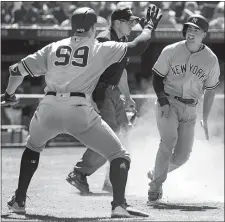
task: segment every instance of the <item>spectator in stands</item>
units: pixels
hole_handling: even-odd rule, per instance
[[[186,23],[188,18],[193,14],[199,14],[198,7],[198,6],[197,2],[193,2],[189,1],[191,2],[185,2],[184,9],[182,15],[179,20],[179,23],[183,24]]]
[[[50,1],[47,3],[49,10],[49,14],[53,15],[57,21],[58,25],[59,25],[68,18],[65,12],[65,8],[66,6],[64,5],[71,2],[62,2]]]
[[[67,15],[68,19],[64,20],[61,24],[60,26],[63,27],[70,27],[71,25],[70,19],[73,13],[76,9],[77,7],[74,5],[70,5],[69,7],[68,5]]]
[[[39,24],[41,20],[41,18],[40,16],[37,8],[33,7],[33,2],[31,2],[25,1],[27,2],[22,2],[21,9],[16,10],[14,14],[15,19],[14,23],[16,23],[20,25],[30,25]]]
[[[173,1],[170,6],[171,8],[175,13],[175,18],[177,23],[180,23],[180,19],[183,13],[185,2],[177,1]]]
[[[126,7],[133,9],[133,2],[125,1],[120,1],[122,2],[118,2],[116,6],[118,8],[128,8]]]
[[[104,18],[108,21],[109,24],[110,22],[110,18],[112,13],[116,8],[116,4],[114,2],[106,1],[101,3],[103,4],[102,5],[99,12],[99,16],[103,17]]]
[[[58,22],[54,16],[55,15],[49,15],[51,14],[47,15],[45,14],[41,16],[41,20],[40,25],[47,26],[55,26],[53,27],[57,28],[59,27]]]
[[[34,7],[38,9],[38,11],[41,16],[46,15],[50,14],[49,13],[49,9],[47,4],[45,3],[47,2],[41,1],[34,1],[33,4]]]
[[[214,13],[214,11],[218,3],[218,1],[203,2],[199,1],[200,9],[200,14],[205,17],[208,21],[211,21]]]
[[[212,29],[219,29],[224,30],[224,2],[220,1],[222,2],[219,2],[214,11],[213,17],[212,21],[209,22],[209,27]]]
[[[62,22],[60,26],[63,27],[70,27],[71,25],[70,17],[74,10],[75,10],[76,6],[74,5],[70,5],[67,15],[69,18]],[[101,2],[89,2],[87,3],[86,3],[85,7],[89,7],[94,9],[96,13],[99,13],[101,4]],[[97,22],[96,26],[99,27],[107,27],[108,25],[108,23],[106,19],[100,16],[97,16]]]
[[[97,22],[96,27],[107,27],[109,25],[107,19],[106,19],[99,15],[102,3],[97,1],[90,1],[92,2],[88,2],[88,6],[86,6],[91,8],[96,12],[97,16]]]
[[[6,1],[4,2],[2,2],[1,5],[1,23],[4,24],[12,24],[14,21],[14,13],[13,15],[14,2]]]
[[[141,2],[137,1],[134,1],[133,4],[132,8],[133,14],[139,17],[142,17],[143,7],[142,9]]]
[[[175,12],[171,10],[170,5],[172,3],[168,2],[163,2],[161,7],[162,13],[163,16],[158,25],[158,28],[176,28],[176,23],[177,25],[175,18]]]

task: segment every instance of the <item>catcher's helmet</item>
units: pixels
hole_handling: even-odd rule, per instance
[[[191,25],[201,29],[205,32],[207,32],[209,27],[209,25],[207,19],[201,15],[195,14],[191,16],[190,16],[185,24],[184,24],[182,32],[183,32],[183,36],[185,37],[186,36],[186,32],[189,24],[190,25]]]
[[[75,33],[76,32],[82,33],[88,31],[97,21],[97,16],[94,10],[90,8],[86,7],[81,7],[74,11],[74,12],[71,18],[71,23],[72,29]]]

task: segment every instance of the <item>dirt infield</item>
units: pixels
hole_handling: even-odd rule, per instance
[[[190,192],[190,198],[187,192],[180,191],[174,183],[174,190],[170,189],[170,181],[164,192],[164,197],[161,204],[153,207],[147,206],[147,180],[141,181],[139,186],[131,181],[141,180],[140,175],[134,178],[135,170],[131,171],[135,166],[131,166],[130,178],[128,182],[127,193],[127,199],[128,203],[142,210],[144,210],[150,214],[150,218],[139,218],[118,220],[120,219],[110,219],[110,201],[112,201],[112,197],[101,190],[105,174],[106,167],[104,166],[88,179],[91,190],[94,194],[91,196],[81,196],[77,190],[71,186],[65,181],[65,177],[72,168],[73,164],[79,159],[84,151],[84,148],[48,148],[42,154],[40,160],[39,167],[35,175],[28,191],[27,206],[27,211],[26,215],[18,215],[9,212],[6,206],[6,202],[12,195],[17,185],[19,169],[20,159],[23,149],[2,149],[2,208],[1,217],[2,221],[66,221],[147,221],[224,221],[224,205],[223,196],[218,195],[218,198],[204,198],[193,196]],[[174,195],[176,191],[178,195]]]

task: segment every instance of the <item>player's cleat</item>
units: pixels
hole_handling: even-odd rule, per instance
[[[88,184],[86,176],[80,172],[76,171],[71,171],[73,172],[70,172],[66,179],[68,183],[69,183],[73,186],[77,188],[80,192],[84,194],[85,193],[90,193],[89,186],[89,184]]]
[[[20,199],[16,197],[17,193],[17,191],[16,191],[14,196],[7,202],[7,205],[9,209],[10,210],[14,213],[18,213],[25,214],[26,212],[25,208],[25,204],[26,198],[22,198]]]
[[[147,204],[149,205],[153,205],[158,203],[157,202],[161,199],[162,199],[163,192],[162,190],[162,186],[160,186],[159,190],[151,190],[151,188],[149,189],[148,194],[148,200]],[[154,178],[154,169],[152,169],[147,173],[147,177],[152,181]]]
[[[110,183],[106,181],[105,181],[103,185],[102,190],[108,192],[109,193],[113,193],[113,191],[111,183]]]
[[[147,217],[149,217],[149,214],[146,213],[137,209],[136,209],[130,205],[128,204],[127,203],[125,198],[124,197],[124,202],[122,206],[126,209],[128,213],[134,216]]]
[[[147,204],[150,205],[158,204],[156,203],[161,199],[162,199],[163,192],[162,187],[162,186],[158,189],[160,190],[151,190],[151,188],[149,189],[148,194],[148,200]]]
[[[111,213],[111,218],[128,218],[135,217],[130,214],[129,213],[123,206],[118,206],[114,208]]]
[[[11,106],[15,105],[19,103],[19,99],[16,98],[15,94],[11,95],[9,95],[6,93],[2,94],[1,95],[1,106],[3,107],[7,106]]]
[[[129,218],[138,216],[141,217],[149,217],[149,214],[146,213],[142,211],[136,209],[128,205],[124,205],[124,204],[120,206],[117,206],[113,209],[111,214],[111,218]]]
[[[135,216],[145,217],[149,217],[149,214],[148,214],[144,212],[134,208],[130,206],[127,206],[126,209],[129,214]]]

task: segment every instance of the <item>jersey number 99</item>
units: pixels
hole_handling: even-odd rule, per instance
[[[74,51],[73,56],[72,53],[72,48],[69,46],[60,46],[56,51],[56,57],[60,59],[64,59],[61,61],[56,61],[53,63],[57,66],[65,66],[69,64],[70,64],[74,65],[72,66],[85,67],[87,64],[89,49],[87,46],[84,46],[79,48]],[[71,57],[72,54],[72,59]]]

